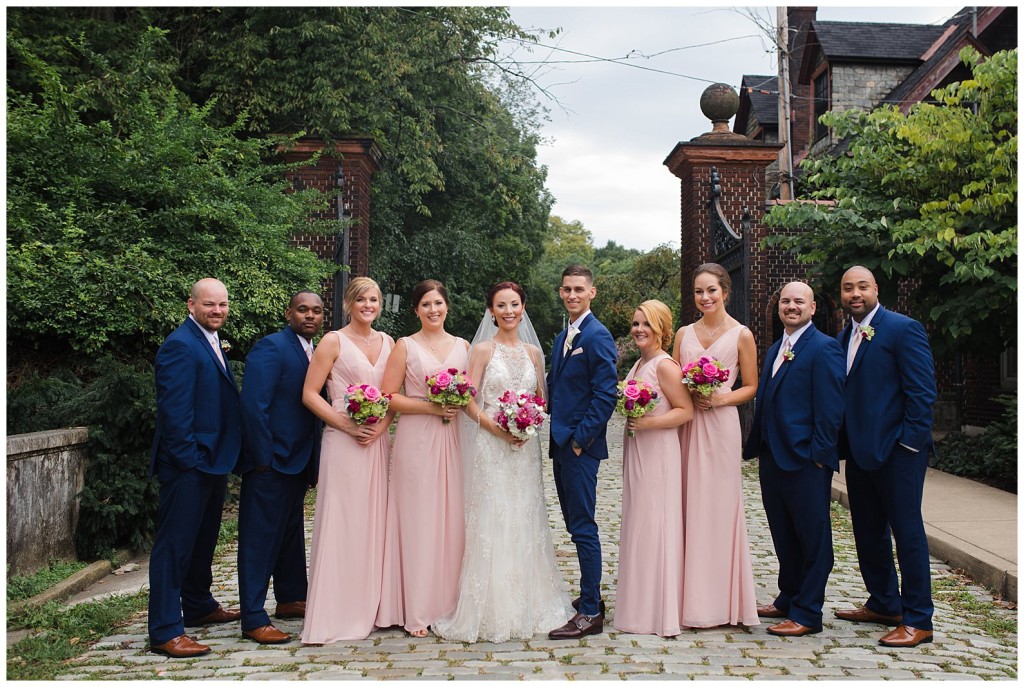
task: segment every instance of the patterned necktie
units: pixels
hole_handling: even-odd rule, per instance
[[[569,328],[567,335],[565,344],[563,352],[563,357],[566,357],[571,349],[572,343],[577,335],[579,330],[573,328]]]
[[[785,357],[790,349],[790,340],[788,336],[784,340],[782,348],[773,365],[772,374],[772,378],[776,375],[786,358]]]
[[[304,347],[305,352],[308,360],[311,361],[313,353],[313,348],[311,344],[308,346]]]

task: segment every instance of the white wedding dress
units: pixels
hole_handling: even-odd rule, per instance
[[[432,623],[435,634],[451,640],[503,642],[513,638],[525,639],[563,625],[573,612],[569,602],[567,584],[557,569],[543,489],[540,438],[532,439],[519,449],[485,431],[477,431],[467,475],[465,552],[462,566],[458,604],[452,613]],[[497,409],[496,400],[507,390],[531,392],[537,388],[536,371],[523,344],[510,348],[495,342],[493,353],[479,385],[477,401],[483,400],[482,412],[492,417]]]

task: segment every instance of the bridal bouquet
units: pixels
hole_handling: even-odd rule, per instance
[[[427,393],[427,399],[432,402],[443,405],[466,406],[476,394],[476,390],[472,385],[471,381],[465,371],[460,371],[455,368],[449,368],[426,377]],[[449,420],[443,417],[443,423],[448,424]]]
[[[703,356],[696,361],[689,363],[682,368],[682,382],[692,390],[704,397],[709,397],[729,379],[730,371],[724,367],[720,361],[713,357]]]
[[[499,398],[497,402],[498,408],[493,417],[495,421],[503,430],[524,441],[528,440],[536,435],[543,425],[548,416],[545,412],[545,402],[543,398],[524,391],[517,394],[510,390],[506,390]]]
[[[615,410],[626,417],[641,417],[651,410],[656,407],[659,398],[658,393],[645,382],[634,379],[620,381],[617,386],[617,400]],[[635,432],[629,429],[628,436],[635,437]]]
[[[392,395],[382,393],[377,387],[367,384],[358,385],[349,385],[345,391],[344,400],[348,414],[357,425],[365,424],[372,425],[380,421],[387,413]]]

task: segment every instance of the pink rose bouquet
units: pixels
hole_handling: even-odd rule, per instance
[[[707,356],[703,356],[696,361],[689,363],[682,368],[682,382],[692,390],[704,397],[709,397],[729,379],[730,373],[717,358]]]
[[[503,430],[524,441],[536,436],[548,417],[545,411],[545,402],[543,398],[525,391],[517,393],[507,389],[498,399],[498,409],[492,417]]]
[[[377,387],[367,384],[349,385],[345,391],[344,400],[346,410],[355,423],[359,425],[364,424],[373,425],[380,421],[388,412],[391,395],[382,393]]]
[[[466,406],[476,394],[476,390],[472,385],[471,381],[465,371],[460,371],[455,368],[449,368],[426,377],[427,393],[427,400],[442,405]],[[442,418],[445,424],[449,423],[448,418]]]
[[[634,379],[620,381],[617,386],[617,400],[615,410],[626,417],[641,417],[657,406],[659,394],[645,382]],[[635,432],[631,430],[627,433],[631,437],[635,437]]]

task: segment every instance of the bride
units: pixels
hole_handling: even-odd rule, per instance
[[[506,390],[531,392],[546,398],[543,353],[525,310],[525,293],[517,283],[502,282],[489,289],[486,312],[470,350],[469,373],[479,392],[466,410],[464,422],[468,435],[463,439],[466,482],[466,539],[457,607],[449,614],[431,625],[436,634],[451,640],[504,642],[512,638],[524,639],[565,623],[572,614],[566,583],[557,569],[543,490],[540,441],[537,437],[525,442],[505,431],[493,420],[499,398]]]

